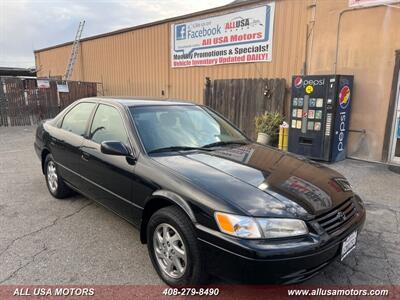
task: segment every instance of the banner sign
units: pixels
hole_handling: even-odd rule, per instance
[[[61,83],[57,83],[57,91],[61,93],[68,93],[69,91],[68,85],[67,82],[63,82]]]
[[[268,62],[272,60],[272,38],[273,32],[274,10],[275,6],[273,2],[267,5],[209,18],[171,25],[171,67],[175,68],[180,67],[205,66],[232,63],[263,62]]]
[[[50,81],[45,79],[37,79],[37,87],[40,88],[50,88]]]
[[[367,6],[371,6],[383,4],[391,4],[400,2],[399,0],[349,0],[349,7]]]

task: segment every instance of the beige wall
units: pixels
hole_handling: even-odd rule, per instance
[[[170,22],[124,33],[81,42],[81,52],[76,63],[72,79],[103,82],[106,94],[111,95],[160,96],[163,89],[166,97],[188,99],[201,103],[203,99],[203,89],[206,76],[212,79],[233,78],[257,78],[261,77],[272,78],[278,77],[285,78],[290,81],[291,75],[300,73],[304,62],[306,29],[309,11],[307,7],[309,0],[276,0],[272,59],[271,63],[253,63],[220,65],[208,67],[170,68]],[[70,51],[71,45],[35,53],[39,76],[56,75],[64,74]],[[223,13],[230,12],[226,9]]]
[[[352,129],[366,129],[366,135],[350,132],[348,155],[366,159],[380,161],[382,156],[382,151],[393,73],[395,54],[395,50],[400,48],[400,9],[388,7],[378,7],[346,12],[342,16],[339,39],[339,46],[337,70],[337,74],[351,74],[355,77],[350,127]],[[348,8],[348,0],[317,0],[314,31],[312,38],[312,48],[309,63],[310,73],[316,74],[333,73],[334,67],[338,18],[340,11]]]
[[[161,96],[161,90],[168,90],[168,24],[163,24],[115,35],[107,36],[102,38],[83,41],[81,45],[71,80],[102,82],[105,94],[112,95]],[[64,74],[71,50],[71,45],[69,45],[36,53],[36,63],[39,70],[38,76],[52,76]]]
[[[272,62],[218,65],[209,67],[170,68],[170,23],[165,23],[114,35],[83,41],[72,79],[102,82],[106,95],[160,96],[165,92],[165,97],[187,99],[202,103],[205,77],[213,79],[234,78],[284,78],[290,83],[291,75],[301,73],[306,55],[306,43],[308,47],[307,68],[310,74],[333,74],[336,43],[337,25],[339,12],[348,8],[348,0],[276,0]],[[349,155],[370,160],[381,160],[383,141],[394,63],[394,49],[400,49],[400,9],[384,7],[348,12],[343,15],[340,33],[339,54],[337,73],[354,74],[355,80],[350,128],[355,129],[366,129],[366,134],[350,133]],[[38,76],[52,76],[64,74],[71,46],[70,45],[43,51],[36,52],[36,64],[39,69]],[[307,44],[307,25],[313,29]],[[312,2],[316,4],[315,8],[309,7]]]

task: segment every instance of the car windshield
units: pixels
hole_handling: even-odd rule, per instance
[[[242,144],[247,143],[247,138],[225,120],[216,114],[204,107],[187,105],[156,105],[154,106],[146,106],[130,107],[130,111],[143,144],[148,153],[169,151],[188,150],[203,148],[204,150],[221,145],[232,144]]]

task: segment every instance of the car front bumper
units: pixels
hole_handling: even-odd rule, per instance
[[[335,236],[309,234],[308,236],[295,239],[270,241],[262,240],[248,240],[235,238],[197,225],[198,236],[207,270],[212,275],[226,279],[231,282],[250,283],[284,283],[288,284],[300,282],[309,279],[318,273],[331,262],[340,257],[342,244],[345,238],[356,230],[360,233],[366,218],[365,210],[361,209],[341,233]]]

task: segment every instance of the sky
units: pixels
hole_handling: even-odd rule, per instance
[[[0,0],[0,67],[31,67],[35,66],[33,51],[34,50],[70,41],[74,39],[80,20],[86,21],[82,37],[86,37],[119,29],[147,23],[227,4],[233,0],[101,0]]]

